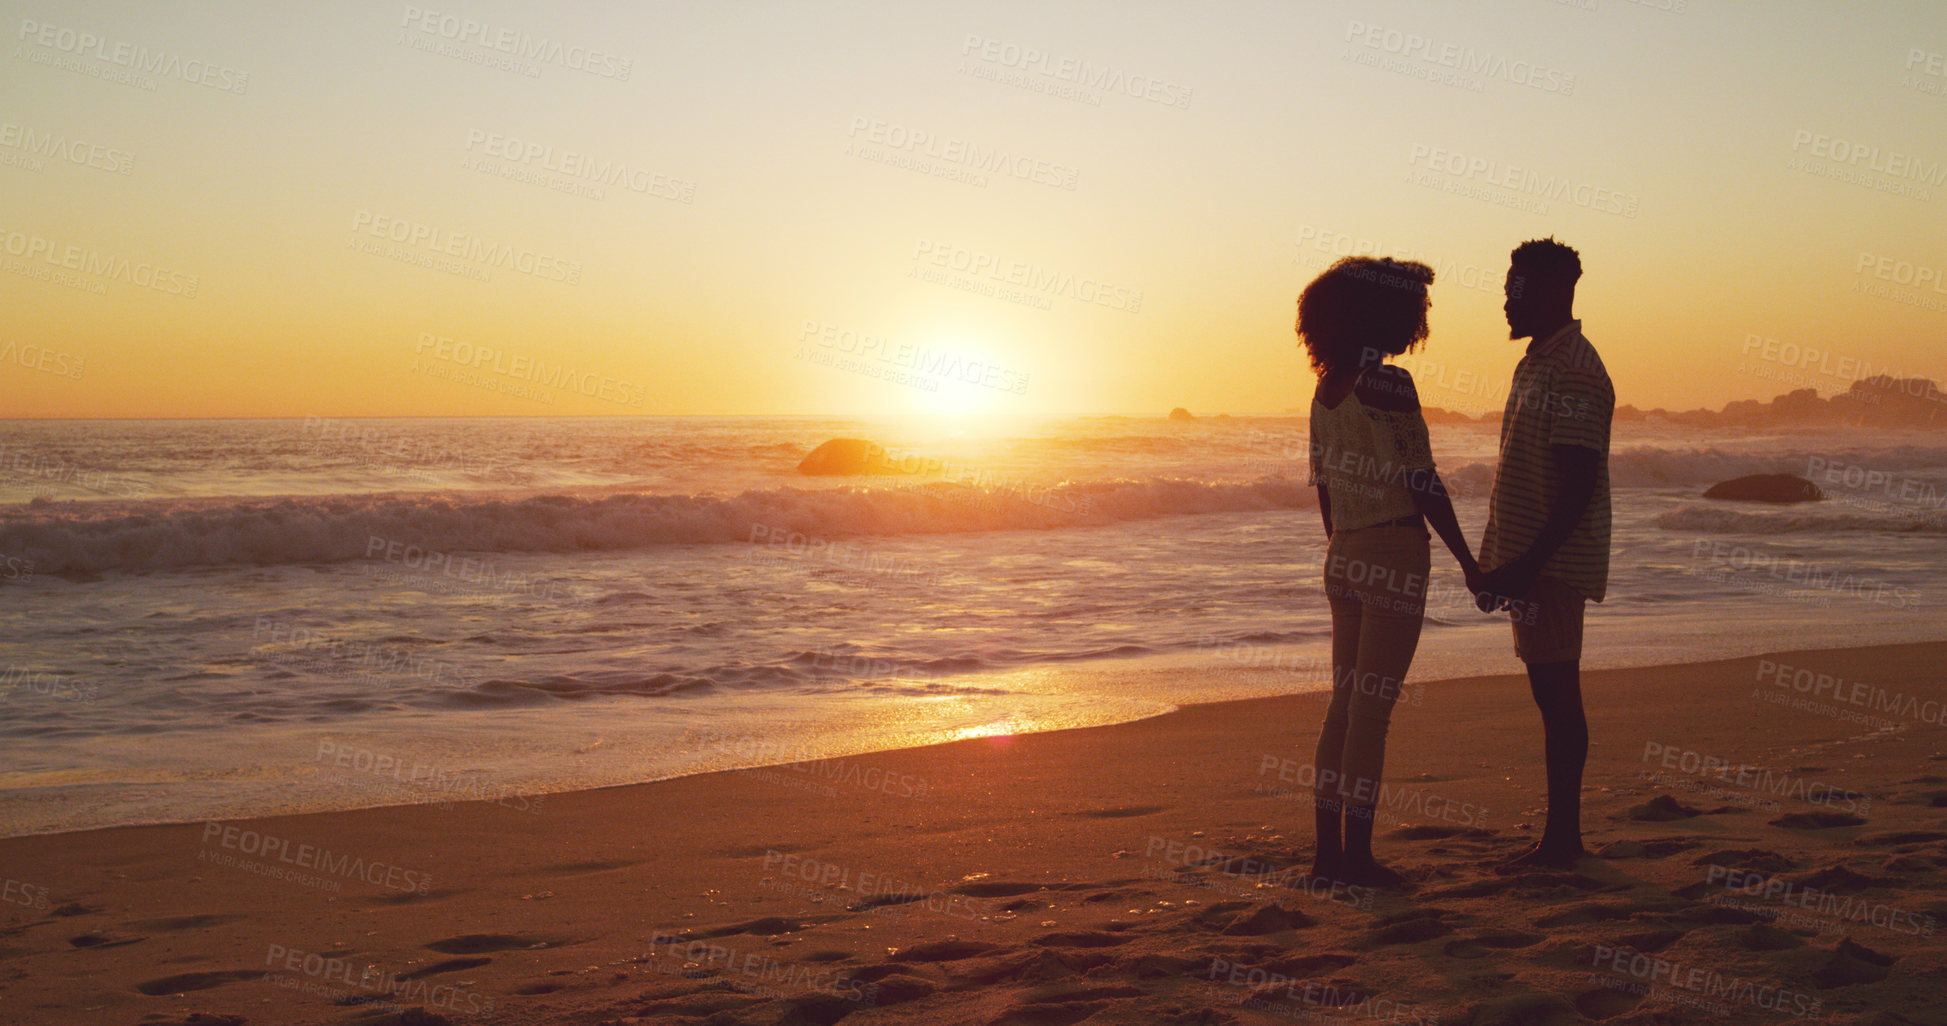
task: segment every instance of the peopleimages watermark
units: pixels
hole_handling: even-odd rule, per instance
[[[122,40],[112,39],[89,32],[22,18],[14,57],[24,60],[151,91],[156,88],[153,76],[181,81],[224,92],[242,95],[248,86],[249,73],[209,61]]]
[[[1872,800],[1868,794],[1787,773],[1774,772],[1768,768],[1739,763],[1660,741],[1647,740],[1640,761],[1687,777],[1708,778],[1739,788],[1754,795],[1791,798],[1809,804],[1820,805],[1862,815],[1870,811]],[[1691,783],[1661,772],[1645,771],[1643,776],[1652,782],[1679,785]],[[1725,792],[1712,792],[1735,802],[1738,796]],[[1774,799],[1769,806],[1774,809],[1783,808]]]
[[[1076,168],[984,144],[860,115],[851,118],[846,154],[982,187],[987,184],[986,174],[1071,191],[1078,187],[1079,173]]]
[[[1925,201],[1932,195],[1926,187],[1938,188],[1947,183],[1947,163],[1886,149],[1876,144],[1858,142],[1830,136],[1807,129],[1794,130],[1787,163],[1789,168],[1878,191]]]
[[[1901,84],[1930,95],[1939,96],[1947,95],[1947,53],[1914,47],[1909,49],[1902,65]]]
[[[1222,1001],[1290,1018],[1304,1018],[1339,1024],[1354,1016],[1407,1026],[1437,1026],[1438,1016],[1431,1008],[1370,992],[1367,988],[1313,980],[1257,967],[1248,966],[1220,957],[1213,958],[1205,980],[1213,985],[1221,983],[1233,989],[1234,1000],[1220,995]]]
[[[946,478],[946,483],[962,486],[962,490],[952,491],[941,497],[961,511],[998,512],[1023,504],[1042,507],[1064,513],[1085,516],[1093,511],[1093,497],[1056,484],[1040,483],[1020,478],[1004,477],[987,468],[972,467],[935,457],[888,452],[887,465],[901,473]]]
[[[0,705],[6,704],[17,694],[25,694],[56,701],[73,701],[92,702],[99,698],[102,690],[99,682],[70,675],[37,670],[18,664],[11,664],[0,670]],[[6,579],[6,575],[0,572],[0,579]]]
[[[1884,254],[1861,251],[1855,263],[1854,277],[1848,289],[1875,298],[1935,312],[1947,312],[1947,276],[1943,276],[1942,268]]]
[[[590,47],[537,36],[521,30],[492,24],[457,14],[434,11],[407,4],[402,11],[400,44],[416,49],[537,77],[541,66],[553,66],[619,82],[629,80],[634,66],[633,58],[617,56]]]
[[[1759,899],[1766,905],[1740,904],[1736,906],[1790,926],[1808,927],[1825,933],[1844,932],[1851,925],[1869,925],[1892,932],[1916,936],[1932,936],[1938,924],[1933,915],[1835,892],[1759,872],[1712,864],[1707,868],[1706,883],[1744,897]],[[1708,900],[1714,904],[1732,904],[1726,895],[1712,895]]]
[[[0,449],[0,472],[10,479],[46,482],[42,490],[51,490],[54,484],[67,485],[106,495],[133,498],[141,491],[133,480],[107,470],[83,467],[57,459],[45,453],[16,449]]]
[[[1541,172],[1491,158],[1423,144],[1414,144],[1409,153],[1407,181],[1427,187],[1539,213],[1548,213],[1547,201],[1561,201],[1594,212],[1635,219],[1639,211],[1640,198],[1635,194],[1562,174]],[[1482,187],[1497,191],[1480,192]]]
[[[847,970],[822,964],[815,968],[791,963],[766,955],[753,955],[683,934],[656,932],[651,937],[650,950],[639,962],[667,956],[667,961],[655,965],[656,971],[667,974],[691,974],[705,969],[725,972],[724,979],[739,991],[760,993],[781,999],[799,995],[784,988],[821,993],[866,1006],[875,1005],[880,985],[846,975]]]
[[[1266,752],[1259,759],[1258,773],[1260,777],[1275,776],[1279,786],[1260,781],[1253,792],[1293,798],[1309,804],[1321,790],[1327,796],[1339,796],[1356,807],[1372,809],[1376,821],[1406,822],[1401,813],[1411,813],[1416,819],[1454,824],[1470,828],[1482,828],[1487,823],[1487,806],[1436,793],[1426,788],[1361,779],[1356,782],[1348,794],[1341,791],[1344,779],[1338,771],[1321,769],[1313,764]]]
[[[808,318],[802,324],[796,352],[802,358],[814,351],[807,343],[833,354],[871,361],[884,367],[888,373],[902,372],[922,380],[959,382],[1017,395],[1026,395],[1030,376],[1027,372],[1005,367],[990,361],[971,359],[954,352],[897,341],[888,336],[871,334]]]
[[[524,595],[561,605],[580,605],[584,600],[571,592],[559,581],[524,572],[501,569],[496,562],[377,535],[369,535],[365,551],[366,560],[376,559],[397,569],[367,564],[361,567],[361,575],[399,583],[407,583],[450,594],[484,596],[492,594]]]
[[[783,526],[752,522],[748,542],[763,547],[750,552],[753,558],[781,559],[786,557],[824,562],[835,567],[863,573],[880,574],[906,579],[924,587],[937,587],[946,575],[943,570],[910,557],[871,552],[854,539],[834,540],[812,535]]]
[[[1638,953],[1628,948],[1597,943],[1593,951],[1592,968],[1608,973],[1590,972],[1589,980],[1603,987],[1671,1003],[1695,1007],[1720,1014],[1730,1014],[1733,1004],[1747,1005],[1800,1018],[1818,1016],[1822,1007],[1822,999],[1803,992],[1795,992],[1776,984],[1757,982],[1724,974],[1716,970]]]
[[[1753,690],[1753,696],[1774,700],[1795,694],[1807,700],[1824,699],[1837,703],[1826,715],[1862,722],[1872,726],[1891,726],[1892,720],[1870,715],[1882,713],[1907,722],[1947,726],[1947,704],[1938,698],[1889,689],[1859,680],[1850,680],[1823,672],[1761,658],[1757,664],[1756,679],[1760,687]]]
[[[774,892],[821,899],[836,891],[848,895],[854,911],[880,912],[917,907],[935,914],[974,921],[994,919],[1001,912],[989,901],[916,882],[876,870],[863,870],[794,853],[788,853],[768,849],[763,860],[764,877],[758,886]]]
[[[1706,568],[1686,567],[1685,571],[1742,590],[1827,605],[1832,597],[1853,598],[1902,609],[1918,607],[1923,599],[1920,593],[1878,578],[1825,567],[1796,558],[1784,557],[1743,545],[1699,537],[1693,544],[1692,559],[1707,559],[1718,565]]]
[[[479,684],[477,676],[462,673],[455,663],[419,655],[407,647],[336,638],[315,629],[259,616],[253,624],[253,642],[273,648],[251,653],[254,660],[322,676],[344,678],[381,687],[397,687],[406,677],[428,686],[446,688],[467,688]]]
[[[513,459],[501,453],[480,451],[438,437],[378,427],[369,422],[307,415],[300,423],[300,437],[313,442],[316,449],[330,448],[362,450],[381,459],[381,465],[405,475],[432,478],[431,467],[442,467],[483,476],[504,475],[512,469]]]
[[[1482,53],[1470,47],[1351,19],[1342,40],[1347,44],[1343,60],[1481,92],[1487,80],[1498,80],[1544,92],[1568,96],[1574,93],[1576,75],[1532,61],[1493,53]]]
[[[1332,671],[1329,656],[1315,654],[1303,655],[1292,651],[1282,650],[1276,645],[1255,643],[1206,634],[1199,637],[1196,646],[1199,652],[1214,650],[1217,658],[1236,665],[1314,679],[1331,676]]]
[[[469,991],[465,986],[415,978],[415,972],[378,967],[363,959],[354,960],[296,949],[275,942],[268,947],[264,966],[282,968],[285,974],[274,974],[267,969],[261,980],[284,988],[327,997],[341,1005],[357,1005],[403,1013],[407,1004],[443,1009],[460,1014],[491,1014],[496,1006],[494,998]]]
[[[221,851],[233,852],[236,856],[267,861],[239,868],[282,879],[300,869],[317,876],[360,881],[392,890],[421,893],[430,891],[431,874],[380,860],[372,860],[303,842],[293,843],[290,839],[255,829],[205,821],[197,860],[224,863]],[[276,873],[263,871],[276,868]]]
[[[580,285],[584,264],[566,258],[394,216],[361,209],[354,213],[351,228],[350,248],[355,251],[479,281],[490,281],[493,270],[509,270],[559,284]]]
[[[38,910],[45,910],[51,907],[50,892],[47,887],[32,884],[10,878],[6,878],[0,885],[0,902]]]
[[[60,377],[81,378],[86,357],[50,348],[38,343],[20,343],[11,339],[0,345],[0,364],[13,364],[23,368]]]
[[[99,295],[106,294],[107,282],[117,282],[181,298],[194,298],[200,286],[201,277],[167,265],[104,252],[86,246],[63,242],[35,233],[0,225],[0,250],[7,258],[5,270],[10,273],[88,291]]]
[[[1924,522],[1947,523],[1947,488],[1930,480],[1833,458],[1813,455],[1807,458],[1806,478],[1823,489],[1827,500],[1877,512],[1913,516]],[[1937,391],[1933,399],[1940,402]]]
[[[32,579],[36,564],[35,560],[7,553],[0,553],[0,581],[12,581],[24,583]]]
[[[468,131],[461,167],[594,200],[605,200],[607,188],[687,204],[693,203],[697,183],[616,160],[595,158],[587,154],[477,127]]]
[[[961,57],[971,57],[975,63],[963,60],[958,70],[963,74],[1094,106],[1102,102],[1096,92],[1122,95],[1176,109],[1188,109],[1194,90],[1169,80],[1109,65],[1097,65],[1079,57],[1059,56],[1035,47],[969,34],[962,40]]]
[[[1791,386],[1809,387],[1822,383],[1850,385],[1866,379],[1881,377],[1892,379],[1904,394],[1940,401],[1938,391],[1919,391],[1931,385],[1930,381],[1922,385],[1913,382],[1925,380],[1909,376],[1903,369],[1884,364],[1876,366],[1869,360],[1823,347],[1809,345],[1746,332],[1738,355],[1758,360],[1758,364],[1741,360],[1740,371]],[[1882,402],[1880,390],[1855,396],[1860,401],[1876,406]],[[1769,370],[1760,365],[1770,365],[1779,369]]]
[[[646,385],[617,378],[564,361],[551,364],[547,358],[508,352],[496,347],[420,331],[414,345],[415,367],[425,360],[466,368],[472,371],[559,390],[565,393],[630,407],[643,407],[647,401]]]
[[[745,734],[693,729],[684,731],[683,740],[707,742],[717,753],[757,767],[747,771],[759,779],[796,789],[813,791],[827,798],[837,797],[837,786],[907,798],[925,798],[931,787],[926,779],[859,762],[851,757],[826,757],[804,745]],[[864,668],[869,672],[880,668],[875,660]],[[903,664],[885,669],[888,677]],[[785,777],[772,770],[780,770],[797,776]],[[923,671],[913,677],[929,677],[934,675]]]
[[[36,173],[44,172],[47,161],[90,168],[108,173],[129,175],[134,165],[134,155],[129,151],[68,136],[51,130],[42,130],[12,122],[0,122],[0,165],[17,167]]]
[[[314,761],[326,770],[344,771],[344,782],[369,787],[373,782],[400,785],[400,792],[417,797],[438,796],[440,805],[466,801],[477,801],[529,813],[540,813],[546,796],[512,792],[495,786],[474,771],[452,770],[411,757],[320,738]]]
[[[1296,866],[1279,869],[1268,861],[1212,848],[1200,843],[1151,835],[1145,841],[1144,858],[1163,864],[1154,871],[1144,872],[1150,878],[1235,893],[1243,897],[1264,898],[1266,891],[1297,890],[1314,900],[1335,901],[1366,912],[1372,908],[1376,892],[1372,888],[1317,876]],[[1186,870],[1218,865],[1231,884],[1223,887],[1187,874]]]
[[[1059,297],[1134,314],[1140,312],[1144,290],[1054,269],[965,247],[922,238],[916,242],[909,277],[1044,309],[1053,308],[1047,297]]]

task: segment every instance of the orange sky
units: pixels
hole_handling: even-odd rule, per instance
[[[1007,414],[1283,411],[1302,406],[1311,383],[1290,331],[1295,295],[1335,254],[1374,249],[1434,263],[1433,343],[1417,362],[1426,403],[1478,410],[1513,368],[1497,293],[1509,248],[1550,232],[1581,249],[1586,270],[1578,309],[1626,404],[1694,408],[1809,386],[1827,394],[1881,368],[1947,379],[1947,67],[1947,26],[1933,2],[1793,5],[1635,0],[1234,4],[655,4],[610,11],[531,4],[198,5],[186,13],[116,3],[15,4],[0,65],[0,417],[94,417],[985,412]]]

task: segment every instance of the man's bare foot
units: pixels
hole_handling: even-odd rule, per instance
[[[1407,880],[1395,871],[1375,861],[1369,859],[1349,863],[1341,867],[1335,878],[1341,882],[1369,887],[1387,889],[1403,888],[1407,886]]]
[[[1579,859],[1588,854],[1579,841],[1559,842],[1546,838],[1536,842],[1523,851],[1497,864],[1501,868],[1546,868],[1565,869],[1572,868]]]

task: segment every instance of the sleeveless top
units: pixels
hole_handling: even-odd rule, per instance
[[[1434,466],[1426,424],[1419,411],[1393,411],[1371,408],[1360,401],[1355,387],[1336,408],[1327,407],[1314,395],[1310,416],[1310,458],[1311,484],[1324,484],[1330,503],[1334,531],[1358,529],[1417,513],[1411,488],[1424,488]]]

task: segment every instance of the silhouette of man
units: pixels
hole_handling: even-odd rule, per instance
[[[1507,864],[1567,867],[1584,854],[1580,826],[1580,790],[1589,741],[1579,678],[1586,601],[1602,601],[1606,592],[1610,539],[1608,453],[1615,395],[1604,365],[1573,314],[1574,289],[1583,271],[1577,251],[1551,238],[1523,243],[1512,251],[1503,304],[1512,339],[1532,339],[1514,374],[1501,425],[1499,455],[1479,560],[1487,570],[1478,599],[1483,609],[1503,608],[1511,613],[1515,653],[1524,663],[1544,727],[1548,801],[1546,825],[1541,839]]]

